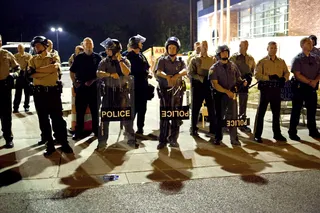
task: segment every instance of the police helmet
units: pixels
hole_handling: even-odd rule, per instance
[[[109,49],[112,50],[113,55],[114,55],[122,50],[122,46],[120,42],[116,39],[107,38],[107,39],[100,43],[100,45],[104,47],[105,49]]]
[[[177,48],[177,53],[178,53],[181,47],[181,44],[178,38],[176,37],[171,37],[166,41],[165,46],[167,53],[168,51],[168,46],[171,45],[175,45]]]
[[[146,41],[146,38],[138,34],[137,35],[130,38],[129,39],[128,43],[129,47],[133,49],[137,49],[139,48],[139,44],[140,42],[143,43]]]
[[[314,46],[318,45],[317,44],[317,37],[314,35],[310,35],[309,38],[314,42]]]
[[[230,50],[228,46],[226,45],[222,45],[217,47],[219,48],[216,50],[216,58],[220,60],[221,59],[223,59],[220,57],[220,53],[226,51],[228,52],[228,57],[230,57]]]
[[[35,47],[36,44],[39,43],[45,46],[46,47],[48,47],[48,39],[46,37],[42,36],[35,36],[31,42],[31,46],[34,47]]]

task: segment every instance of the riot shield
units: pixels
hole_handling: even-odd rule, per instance
[[[184,98],[186,91],[186,86],[184,81],[180,79],[176,83],[173,87],[165,88],[158,87],[157,90],[160,101],[160,116],[159,114],[160,122],[160,128],[159,143],[165,143],[169,142],[172,143],[176,143],[179,135],[180,127],[183,123],[182,120],[188,120],[190,114],[189,110],[189,106],[187,103],[187,98]]]
[[[116,79],[110,77],[106,77],[99,80],[98,85],[98,94],[99,116],[99,125],[98,138],[99,144],[104,144],[108,141],[109,135],[118,135],[117,141],[109,141],[108,144],[111,143],[118,142],[121,135],[122,127],[124,127],[124,131],[125,139],[128,143],[135,141],[135,136],[133,128],[134,110],[134,81],[133,76],[122,76]]]

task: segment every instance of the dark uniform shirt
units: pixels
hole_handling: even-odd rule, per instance
[[[184,62],[181,58],[175,57],[177,58],[173,61],[172,61],[170,56],[165,56],[160,58],[156,66],[157,66],[156,70],[158,71],[162,71],[168,75],[173,76],[177,74],[184,69],[186,69],[186,66]],[[159,77],[158,79],[160,87],[163,88],[169,88],[167,80],[165,78]],[[181,78],[177,80],[177,83],[180,84],[182,83],[182,77],[179,77]]]
[[[320,52],[319,48],[313,47],[312,51],[311,49],[311,53],[312,53],[320,57]]]
[[[251,55],[247,54],[245,56],[240,53],[235,53],[235,54],[231,56],[230,61],[234,62],[237,66],[240,71],[241,75],[243,76],[247,74],[253,74],[254,72],[255,67],[255,63],[254,59]]]
[[[76,77],[76,80],[81,82],[82,83],[92,80],[96,79],[96,73],[98,69],[98,66],[101,60],[101,56],[94,52],[90,55],[85,54],[87,53],[81,53],[75,57],[74,61],[70,69],[71,72],[75,73]]]
[[[318,75],[320,75],[320,58],[317,56],[311,53],[308,58],[304,53],[300,53],[294,58],[291,70],[292,73],[296,72],[300,72],[301,74],[309,79],[313,80],[317,78]]]
[[[124,74],[122,73],[120,65],[118,61],[119,60],[112,60],[112,59],[108,57],[103,59],[102,60],[99,64],[98,69],[99,71],[103,71],[112,74],[116,73],[122,78],[118,79],[114,79],[111,77],[106,77],[108,80],[106,82],[108,85],[105,86],[119,86],[120,83],[122,85],[126,81],[124,77],[123,79]],[[130,63],[127,59],[123,58],[124,60],[124,62],[129,69],[130,69]]]
[[[129,61],[130,61],[131,65],[131,72],[130,74],[134,76],[135,85],[136,89],[140,88],[145,89],[146,85],[147,87],[148,82],[147,80],[149,72],[148,71],[150,67],[150,66],[145,56],[141,53],[136,54],[134,51],[129,51],[126,56]]]
[[[241,75],[239,70],[236,65],[232,62],[229,61],[227,64],[224,64],[219,61],[213,65],[210,69],[209,74],[209,79],[212,80],[217,80],[220,86],[221,86],[225,89],[231,90],[230,89],[235,86],[236,82],[241,80]]]

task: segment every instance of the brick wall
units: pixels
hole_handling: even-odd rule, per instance
[[[289,0],[289,36],[300,36],[314,34],[319,37],[320,37],[320,1],[318,0]]]

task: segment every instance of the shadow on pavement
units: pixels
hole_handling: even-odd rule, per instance
[[[215,162],[220,165],[222,169],[230,173],[236,174],[240,175],[243,181],[260,185],[268,184],[268,180],[257,174],[258,172],[262,171],[267,167],[271,167],[271,165],[259,159],[256,159],[255,156],[258,155],[258,152],[250,153],[246,152],[243,148],[235,146],[237,147],[230,148],[222,143],[220,146],[215,146],[210,144],[203,139],[199,137],[194,137],[197,144],[197,148],[195,150],[196,153],[202,156],[206,156],[214,158]]]
[[[170,153],[168,148],[166,147],[158,151],[158,158],[152,162],[153,169],[152,173],[147,176],[147,178],[154,181],[161,182],[159,185],[160,192],[166,194],[174,194],[180,192],[184,186],[183,181],[188,180],[192,177],[192,173],[187,170],[192,168],[192,159],[186,159],[180,149],[174,148],[170,148]]]
[[[290,144],[283,142],[273,142],[269,140],[265,139],[263,139],[263,144],[258,144],[250,142],[245,141],[245,148],[246,148],[259,152],[271,152],[277,155],[285,160],[284,163],[298,168],[307,169],[320,169],[320,160],[317,156],[307,154],[299,149]],[[306,143],[310,146],[318,146],[316,144],[312,145],[311,145],[312,143],[304,141],[301,143]],[[316,149],[319,150],[319,147]]]
[[[115,167],[120,166],[125,162],[124,157],[127,151],[129,151],[128,147],[124,141],[120,141],[101,152],[95,151],[87,158],[87,160],[80,165],[75,169],[73,174],[66,177],[60,178],[60,183],[68,186],[68,188],[62,190],[62,197],[65,198],[71,197],[75,197],[89,189],[95,188],[101,186],[105,183],[103,179],[103,175],[108,174],[113,171]],[[83,149],[87,148],[90,144],[85,142],[78,145]],[[89,174],[88,170],[93,168],[98,170],[98,172],[93,171],[93,174]]]

